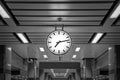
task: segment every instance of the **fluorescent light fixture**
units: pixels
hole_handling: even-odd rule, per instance
[[[10,17],[1,5],[0,6],[0,15],[4,18],[10,18]]]
[[[111,50],[112,48],[113,47],[109,47],[108,50]]]
[[[41,52],[44,52],[45,51],[44,48],[41,47],[39,48]]]
[[[55,72],[54,74],[54,69],[50,69],[52,73],[54,76],[55,78],[56,76]]]
[[[67,69],[65,75],[64,73],[64,78],[66,76],[69,70],[70,69]]]
[[[73,58],[76,58],[77,56],[78,55],[73,55],[72,59]]]
[[[80,47],[77,47],[75,51],[78,52],[80,51]]]
[[[103,33],[97,33],[92,41],[92,43],[96,43],[100,40],[103,35]]]
[[[43,55],[44,58],[48,58],[48,56],[47,55]]]
[[[117,8],[115,10],[110,17],[111,18],[117,18],[120,14],[120,3]]]
[[[23,43],[29,43],[29,42],[26,37],[25,37],[23,33],[17,33],[17,35],[21,40]]]

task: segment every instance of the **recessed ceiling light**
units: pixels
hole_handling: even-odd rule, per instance
[[[1,5],[0,6],[0,15],[4,18],[10,18],[10,17]]]
[[[41,52],[44,52],[45,51],[44,48],[41,47],[39,48]]]
[[[54,74],[54,69],[50,69],[52,73],[54,76],[55,78],[56,76],[55,72]]]
[[[6,48],[10,51],[13,49],[10,47]]]
[[[43,55],[44,58],[48,58],[48,56],[47,55]]]
[[[94,38],[93,37],[92,43],[96,43],[100,40],[103,35],[103,33],[97,33]]]
[[[80,51],[80,47],[77,47],[75,51],[78,52]]]
[[[29,42],[23,33],[17,33],[17,35],[23,43],[29,43]]]
[[[111,18],[117,18],[120,14],[120,3],[117,8],[115,10],[110,17]]]
[[[108,50],[111,50],[112,48],[113,47],[109,47]]]
[[[77,56],[78,55],[73,55],[72,58],[76,58]]]
[[[69,69],[67,69],[65,75],[64,73],[64,78],[68,73]]]

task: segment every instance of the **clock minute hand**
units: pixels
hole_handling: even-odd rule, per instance
[[[62,40],[64,41],[60,41],[63,42],[70,41],[68,40]]]

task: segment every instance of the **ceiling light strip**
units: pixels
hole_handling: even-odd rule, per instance
[[[120,14],[120,3],[117,8],[115,10],[110,17],[111,18],[117,18]]]
[[[91,43],[98,43],[99,40],[103,37],[104,33],[96,33],[96,34],[93,39]]]
[[[3,7],[0,5],[0,15],[4,18],[10,18],[10,17]]]
[[[69,70],[70,69],[67,69],[65,75],[64,73],[64,77],[68,75],[67,74]]]
[[[52,73],[54,76],[55,78],[56,76],[54,72],[54,69],[50,69]]]
[[[25,35],[24,33],[16,33],[17,37],[24,43],[29,43],[29,41]]]

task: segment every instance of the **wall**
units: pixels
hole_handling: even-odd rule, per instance
[[[107,49],[104,53],[95,59],[95,63],[96,69],[98,69],[108,65],[108,51]]]
[[[16,78],[19,78],[17,79],[22,78],[23,80],[27,78],[27,69],[28,71],[27,65],[27,61],[19,55],[18,56],[18,52],[17,54],[13,49],[12,52],[12,59],[11,64],[13,68],[20,69],[20,76]],[[19,75],[12,75],[13,77],[14,80],[16,76],[17,76]],[[20,53],[19,52],[19,54],[20,54]]]

